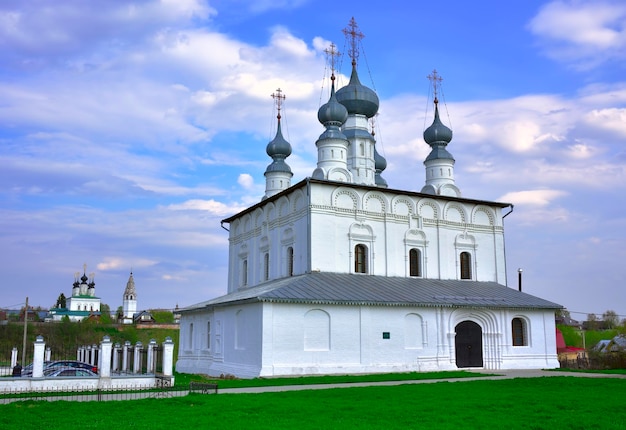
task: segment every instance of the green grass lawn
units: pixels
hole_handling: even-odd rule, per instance
[[[487,380],[447,382],[380,387],[342,388],[256,394],[229,394],[209,395],[195,394],[178,398],[109,402],[63,402],[31,401],[0,405],[0,429],[111,429],[115,428],[134,429],[336,429],[563,429],[626,429],[626,409],[623,405],[626,397],[626,379],[550,377],[491,381]]]
[[[191,381],[217,383],[220,388],[231,388],[298,385],[325,384],[364,382],[395,381],[420,380],[433,379],[451,379],[473,377],[488,376],[493,375],[488,373],[478,373],[460,370],[456,371],[426,372],[413,372],[356,375],[330,375],[318,376],[284,377],[261,378],[245,379],[217,379],[202,375],[175,373],[175,387],[188,387]]]

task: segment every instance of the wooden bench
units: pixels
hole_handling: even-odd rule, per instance
[[[213,394],[217,394],[218,390],[218,383],[211,383],[195,382],[191,381],[189,391],[190,393]]]

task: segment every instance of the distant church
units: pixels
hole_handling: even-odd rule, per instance
[[[137,294],[136,290],[132,271],[131,271],[123,296],[122,314],[120,315],[122,324],[133,324],[135,315],[137,312]]]
[[[512,204],[463,198],[454,178],[454,158],[447,148],[453,132],[440,121],[437,96],[438,75],[431,75],[435,88],[434,121],[424,132],[424,140],[433,149],[424,161],[426,181],[420,193],[389,188],[382,175],[387,162],[376,150],[375,139],[368,122],[378,111],[380,101],[374,91],[360,83],[357,71],[359,32],[354,19],[344,32],[350,38],[352,67],[350,83],[335,92],[334,69],[329,100],[318,110],[318,119],[325,129],[316,142],[319,159],[311,177],[291,185],[292,172],[286,161],[292,150],[281,131],[281,91],[274,94],[278,108],[277,133],[265,150],[272,160],[265,172],[266,190],[262,201],[222,221],[229,225],[229,269],[227,294],[181,309],[180,342],[177,372],[215,375],[230,374],[243,378],[291,375],[451,370],[462,368],[506,369],[558,367],[555,331],[555,310],[562,306],[505,286],[506,272],[503,218],[512,211]]]
[[[80,277],[80,272],[76,272],[72,289],[71,297],[67,299],[66,308],[54,308],[49,311],[49,318],[53,321],[60,321],[66,316],[72,321],[81,321],[87,317],[100,315],[100,308],[101,302],[100,298],[96,296],[95,287],[94,274],[86,275],[86,263],[83,267],[83,275]]]

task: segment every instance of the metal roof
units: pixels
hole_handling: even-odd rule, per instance
[[[245,289],[181,309],[181,312],[197,310],[207,307],[225,306],[238,303],[257,302],[298,303],[336,305],[405,306],[440,307],[478,307],[501,308],[546,309],[561,309],[561,305],[504,286],[495,282],[483,282],[460,280],[444,280],[407,277],[388,277],[368,275],[313,272],[303,275],[290,277],[268,282],[253,288]]]

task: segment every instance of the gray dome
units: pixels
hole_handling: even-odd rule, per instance
[[[337,91],[336,96],[338,102],[345,106],[349,114],[362,114],[369,118],[373,117],[377,113],[379,106],[379,101],[378,97],[374,91],[360,83],[356,69],[356,64],[353,62],[352,72],[349,84],[343,87]]]
[[[387,162],[385,158],[378,153],[374,147],[374,150],[375,170],[381,172],[385,170],[387,166]]]
[[[287,157],[291,154],[292,150],[290,143],[284,139],[281,131],[280,116],[278,122],[277,132],[275,137],[272,141],[267,144],[266,151],[267,155],[273,158],[276,156],[283,156],[283,159]]]
[[[387,181],[381,176],[382,171],[386,170],[387,164],[386,159],[378,153],[375,147],[374,148],[375,172],[375,184],[380,187],[388,187]]]
[[[334,76],[330,79],[332,79],[330,100],[328,102],[320,107],[318,111],[318,120],[324,125],[335,125],[340,126],[346,121],[348,114],[346,107],[338,102],[335,93],[334,80]]]
[[[447,145],[452,139],[452,130],[443,124],[440,119],[437,104],[435,107],[435,117],[433,123],[424,131],[423,136],[426,143],[432,146],[435,143]]]

